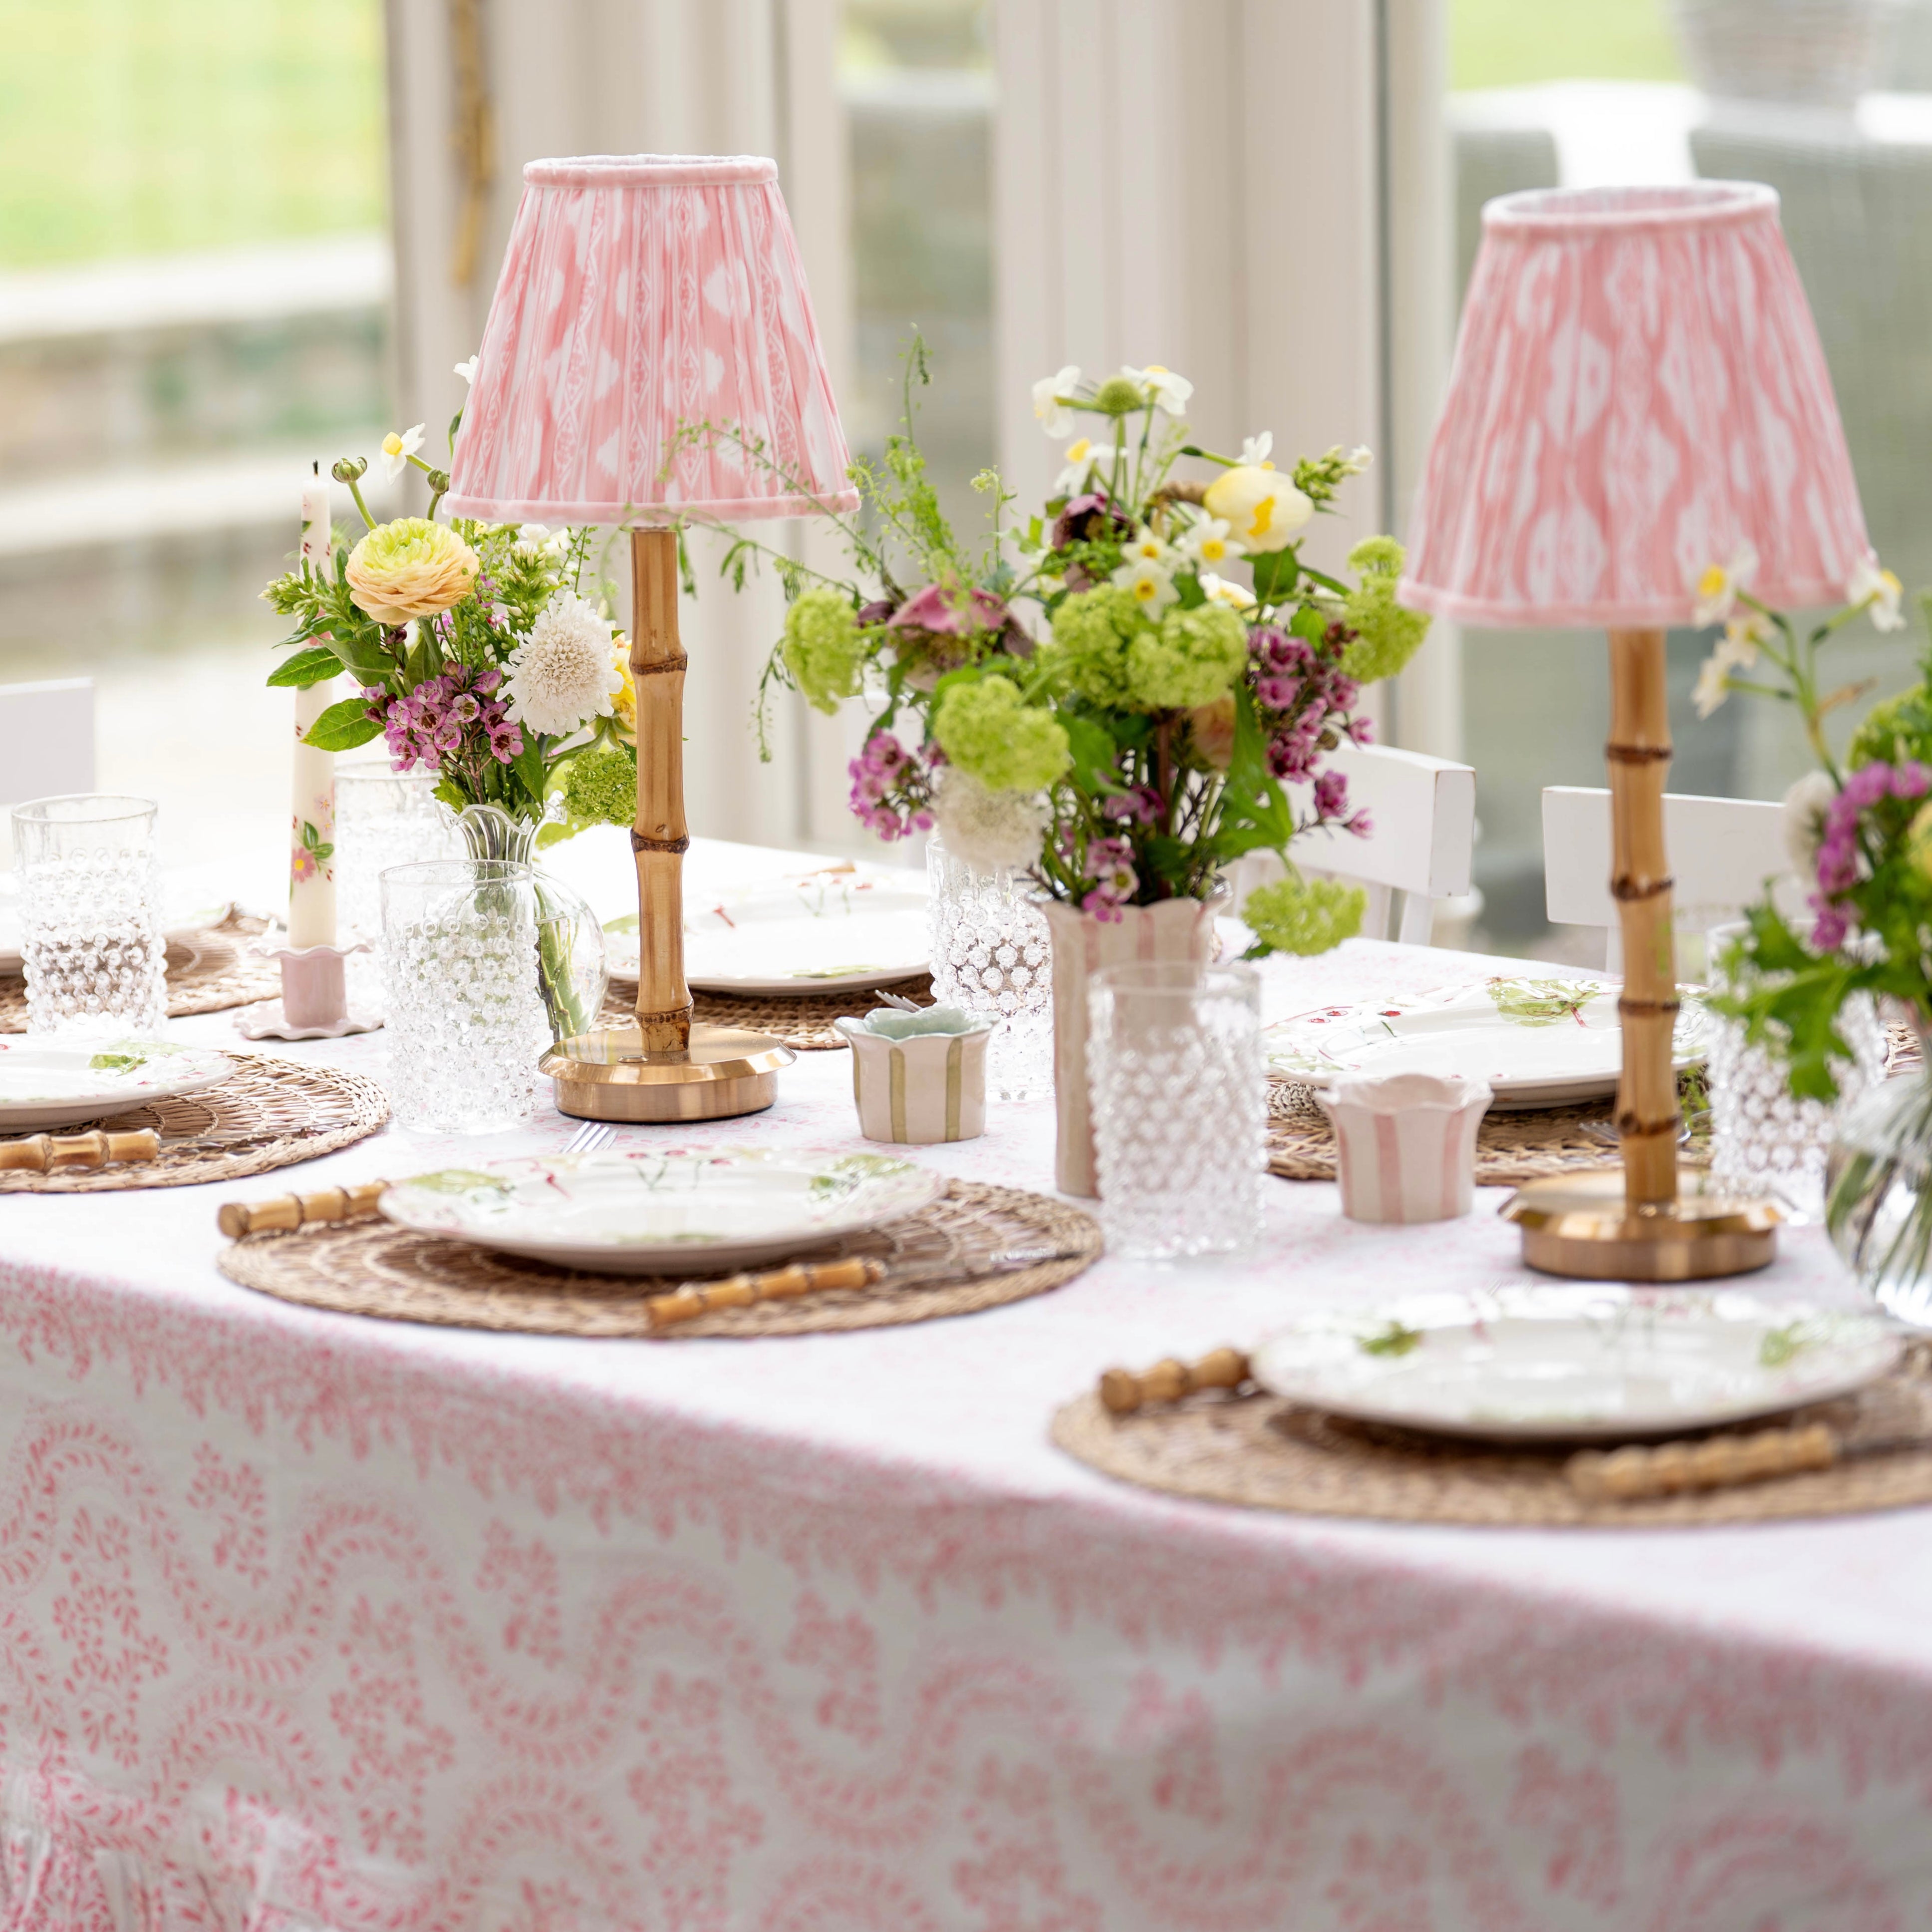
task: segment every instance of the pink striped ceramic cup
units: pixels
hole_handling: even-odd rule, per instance
[[[1411,1073],[1382,1078],[1340,1080],[1316,1096],[1334,1130],[1343,1213],[1364,1223],[1420,1222],[1457,1217],[1469,1212],[1473,1196],[1475,1143],[1478,1126],[1493,1097],[1490,1086],[1478,1079]]]

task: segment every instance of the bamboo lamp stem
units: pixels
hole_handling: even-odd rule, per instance
[[[679,638],[676,534],[662,527],[632,529],[633,612],[630,663],[637,694],[638,806],[632,840],[638,880],[640,970],[636,1012],[646,1052],[682,1052],[688,1047],[693,1001],[685,979],[682,950],[682,866],[689,842],[685,814],[682,764],[683,685],[688,662]]]
[[[1665,634],[1660,628],[1610,632],[1611,728],[1606,751],[1612,800],[1613,846],[1612,888],[1619,911],[1624,976],[1619,1004],[1624,1052],[1616,1115],[1624,1163],[1627,1210],[1677,1202],[1677,1145],[1681,1124],[1672,1060],[1672,1036],[1678,1008],[1675,973],[1672,887],[1665,848],[1663,800],[1672,747],[1668,718]]]

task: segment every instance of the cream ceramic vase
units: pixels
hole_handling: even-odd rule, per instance
[[[1148,906],[1123,908],[1119,920],[1102,921],[1072,904],[1041,896],[1036,900],[1046,916],[1052,939],[1054,1088],[1057,1115],[1056,1185],[1064,1192],[1091,1198],[1097,1195],[1088,1066],[1089,975],[1102,968],[1135,962],[1178,961],[1212,963],[1216,949],[1215,917],[1228,906],[1228,890],[1223,884],[1207,900],[1174,899]]]

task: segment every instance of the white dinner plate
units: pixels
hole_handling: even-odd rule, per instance
[[[124,1112],[150,1101],[196,1093],[218,1084],[236,1071],[232,1060],[219,1052],[162,1042],[136,1040],[70,1043],[13,1036],[0,1038],[0,1131],[32,1132]]]
[[[232,910],[232,903],[189,909],[170,904],[164,908],[164,938],[172,945],[189,946],[195,934],[207,927],[220,923]],[[19,908],[16,897],[0,898],[0,977],[19,976],[23,971]]]
[[[1320,1088],[1345,1075],[1384,1076],[1418,1072],[1486,1079],[1500,1108],[1564,1106],[1615,1093],[1623,1046],[1615,983],[1499,976],[1412,997],[1320,1008],[1272,1024],[1263,1036],[1271,1071]],[[1705,1010],[1688,989],[1679,989],[1682,1004],[1672,1042],[1675,1064],[1680,1070],[1702,1060],[1707,1048]]]
[[[709,902],[688,898],[685,910],[685,965],[687,982],[695,989],[743,994],[791,994],[854,991],[913,977],[930,970],[927,896],[919,876],[869,869],[822,872],[733,892]],[[639,968],[635,915],[606,925],[607,954],[613,974],[635,979]]]
[[[716,1271],[787,1256],[923,1209],[944,1190],[941,1176],[893,1156],[809,1149],[647,1147],[590,1154],[525,1157],[427,1174],[392,1184],[380,1198],[380,1212],[400,1226],[574,1268],[626,1274]]]
[[[1726,1425],[1838,1396],[1871,1382],[1894,1366],[1903,1346],[1897,1330],[1876,1311],[1841,1312],[1741,1290],[1643,1290],[1608,1284],[1504,1286],[1480,1294],[1416,1295],[1363,1311],[1313,1313],[1270,1337],[1250,1358],[1256,1380],[1276,1394],[1342,1415],[1460,1436],[1495,1439],[1618,1441]]]

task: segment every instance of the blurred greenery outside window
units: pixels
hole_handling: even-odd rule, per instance
[[[916,326],[929,350],[932,386],[914,391],[919,436],[944,510],[963,534],[977,534],[986,503],[969,489],[970,477],[994,460],[991,152],[993,68],[987,0],[845,0],[838,58],[839,87],[850,129],[856,336],[852,393],[840,400],[853,449],[876,458],[900,418],[902,356]]]

